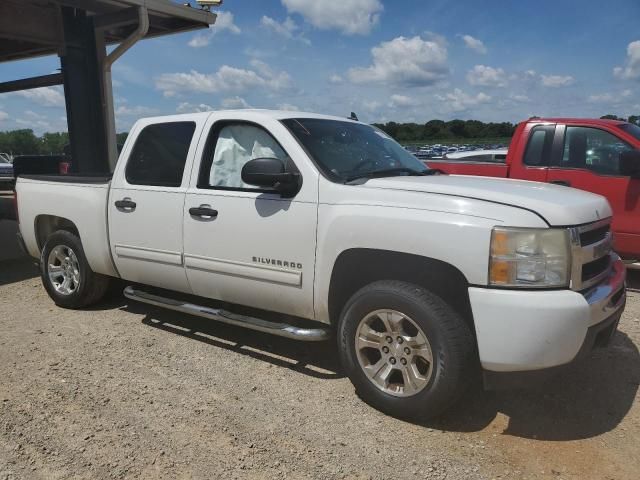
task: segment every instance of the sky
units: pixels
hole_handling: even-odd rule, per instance
[[[623,116],[640,113],[640,2],[636,0],[539,0],[535,2],[510,0],[224,0],[213,28],[142,41],[115,63],[113,77],[117,129],[124,132],[140,117],[197,111],[255,107],[306,111],[347,116],[353,111],[365,122],[424,122],[435,118],[517,122],[533,115],[590,117],[611,113]],[[59,86],[0,95],[0,130],[31,128],[38,133],[66,130],[64,98]],[[50,73],[60,68],[57,56],[0,64],[0,81]]]

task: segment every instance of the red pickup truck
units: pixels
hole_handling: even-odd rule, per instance
[[[621,121],[599,119],[533,118],[519,124],[512,139],[506,158],[502,160],[495,155],[485,159],[482,155],[460,159],[435,159],[425,160],[429,167],[440,169],[451,174],[473,175],[519,179],[553,183],[585,190],[602,195],[610,201],[614,214],[612,226],[616,251],[633,267],[640,268],[640,126]]]

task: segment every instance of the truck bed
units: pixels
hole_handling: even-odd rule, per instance
[[[20,230],[29,254],[38,259],[43,246],[45,233],[57,229],[60,222],[73,225],[81,238],[87,259],[94,272],[113,276],[117,276],[110,254],[107,217],[107,206],[110,184],[110,176],[24,175],[17,179],[16,190]]]

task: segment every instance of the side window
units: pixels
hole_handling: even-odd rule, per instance
[[[248,161],[258,158],[277,158],[287,163],[288,157],[276,140],[265,130],[253,124],[237,123],[224,125],[218,132],[215,139],[215,147],[209,150],[211,156],[203,165],[203,170],[200,174],[199,187],[204,188],[237,189],[244,189],[259,190],[257,187],[243,183],[241,173],[243,167]]]
[[[550,162],[551,147],[555,130],[555,125],[545,125],[543,126],[537,126],[533,128],[530,134],[524,157],[524,164],[531,166],[548,166]]]
[[[620,154],[633,148],[615,136],[603,130],[586,127],[575,127],[569,126],[566,130],[564,148],[561,166],[567,168],[587,169],[601,174],[618,175]]]
[[[148,125],[140,132],[128,160],[125,172],[126,179],[129,184],[136,185],[177,187],[181,185],[188,152],[195,129],[195,122],[171,122]]]
[[[495,154],[494,157],[494,161],[498,163],[506,163],[506,159],[507,155],[506,153],[504,154]]]

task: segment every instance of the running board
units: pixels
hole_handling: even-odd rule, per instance
[[[306,341],[321,341],[328,340],[331,335],[329,327],[303,328],[283,323],[269,321],[257,318],[240,315],[223,310],[185,302],[152,294],[129,286],[124,289],[124,296],[130,299],[156,306],[233,325],[292,339]]]

